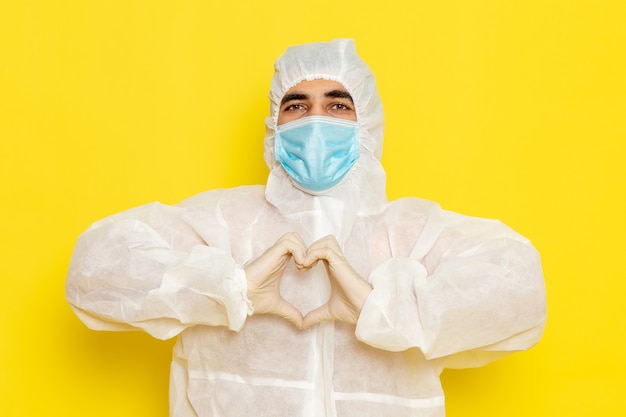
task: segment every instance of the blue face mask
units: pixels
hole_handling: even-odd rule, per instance
[[[327,190],[338,184],[346,175],[359,156],[358,122],[323,116],[309,116],[277,126],[275,136],[275,156],[297,185],[303,189],[314,193]]]

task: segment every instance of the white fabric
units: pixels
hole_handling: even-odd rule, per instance
[[[267,186],[252,186],[205,192],[172,207],[154,203],[127,211],[95,223],[78,240],[68,273],[67,298],[75,312],[90,328],[106,330],[141,329],[160,339],[178,336],[171,371],[171,416],[275,417],[444,416],[444,404],[439,375],[444,366],[478,366],[509,352],[528,348],[538,341],[545,322],[545,293],[539,256],[527,240],[497,221],[472,218],[442,210],[432,202],[410,198],[388,203],[385,196],[385,175],[379,162],[382,148],[383,112],[372,74],[356,54],[350,39],[292,47],[278,60],[270,94],[271,114],[266,121],[265,156],[271,170]],[[258,256],[286,232],[299,232],[307,245],[328,234],[335,234],[352,266],[374,286],[357,324],[323,323],[302,332],[280,317],[250,314],[243,265]],[[361,156],[347,177],[327,195],[313,196],[295,188],[273,156],[273,135],[280,100],[286,91],[303,79],[330,79],[342,83],[354,97],[361,133]],[[305,313],[324,303],[330,290],[323,266],[302,273],[290,264],[281,285],[282,295]]]

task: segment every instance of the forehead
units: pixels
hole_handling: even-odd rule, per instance
[[[312,96],[323,96],[326,92],[334,90],[347,91],[345,87],[340,83],[335,81],[322,79],[315,79],[317,80],[302,81],[296,85],[285,92],[285,96],[289,94],[298,93],[306,94]]]

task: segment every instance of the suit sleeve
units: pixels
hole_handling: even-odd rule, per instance
[[[361,341],[381,349],[399,351],[417,347],[430,359],[446,357],[447,367],[464,367],[479,366],[510,352],[529,348],[540,339],[545,323],[545,289],[540,259],[538,253],[529,241],[498,221],[473,218],[437,209],[431,211],[414,248],[408,256],[394,256],[373,270],[369,278],[373,290],[366,302],[357,323],[356,335]]]
[[[241,329],[249,311],[249,303],[246,296],[247,287],[244,271],[232,258],[227,247],[209,246],[184,218],[185,208],[154,203],[129,210],[96,223],[79,237],[70,264],[66,285],[66,297],[72,308],[81,320],[91,328],[101,330],[143,330],[160,339],[166,339],[174,336],[186,328],[195,325],[224,326],[235,331]]]

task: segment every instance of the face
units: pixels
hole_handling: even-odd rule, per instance
[[[346,89],[340,83],[328,80],[319,79],[310,81],[303,81],[287,91],[284,96],[280,106],[278,118],[278,125],[309,116],[323,116],[339,118],[353,121],[357,121],[355,108],[352,98]]]

